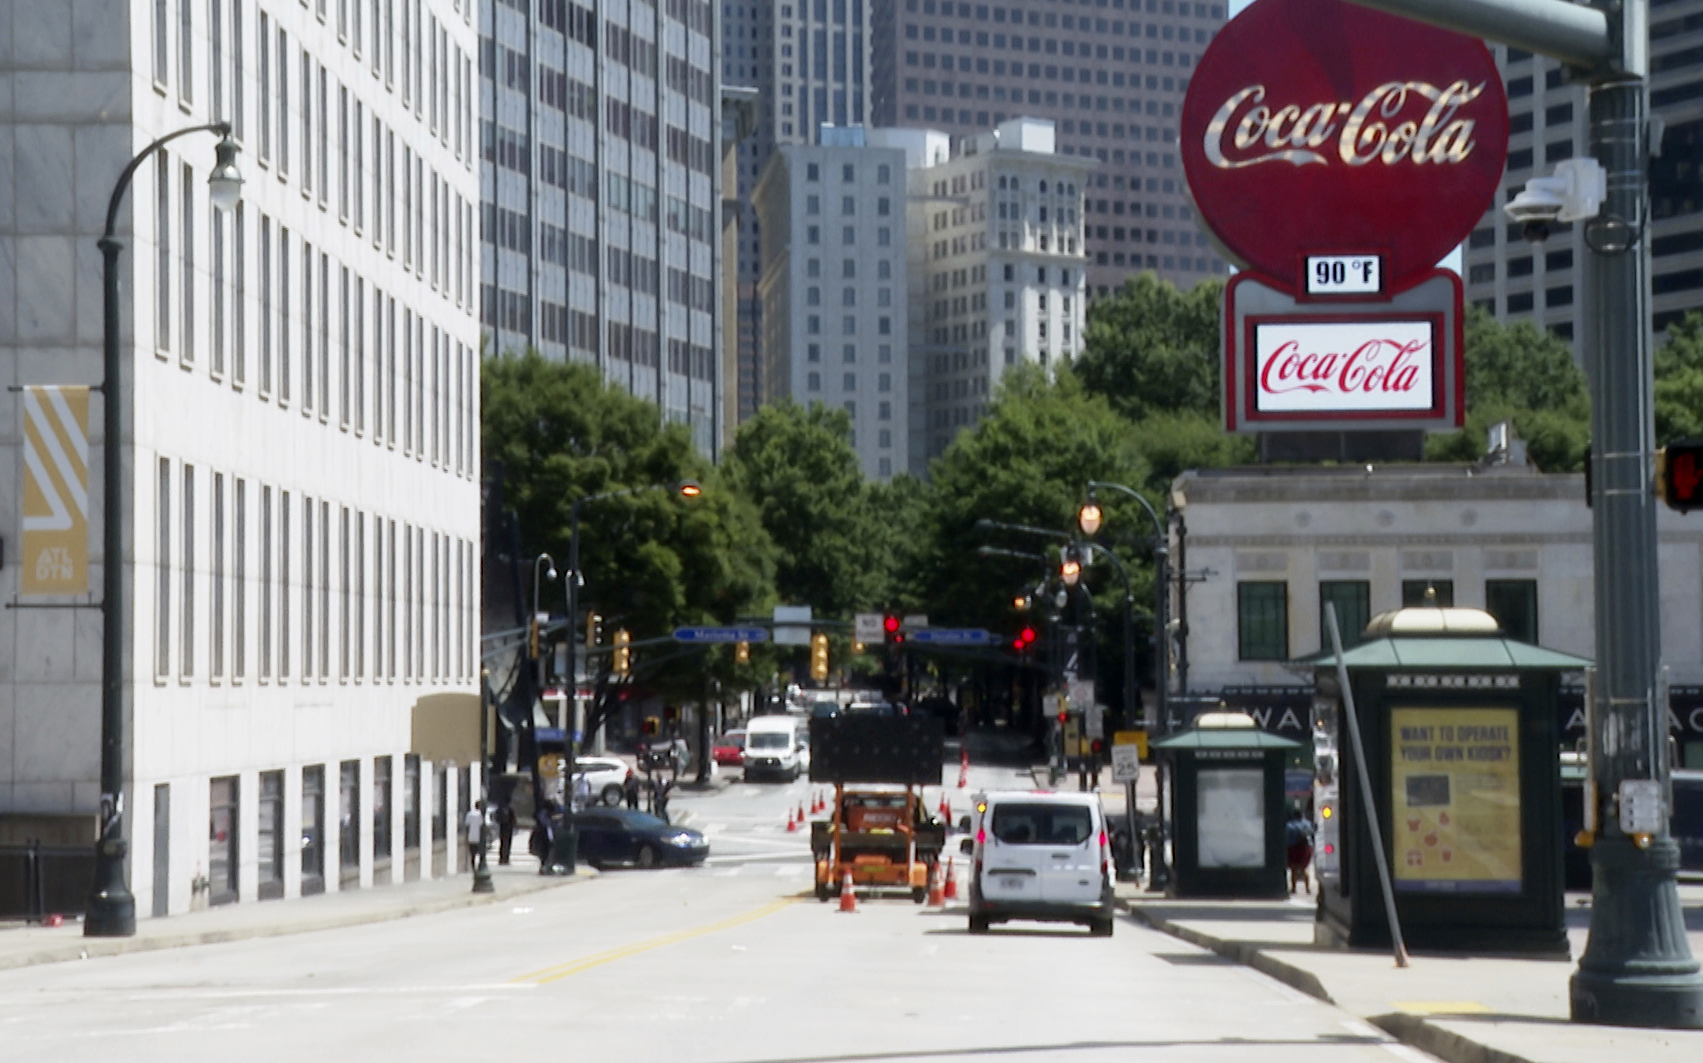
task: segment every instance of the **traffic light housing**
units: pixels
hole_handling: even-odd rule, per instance
[[[883,629],[888,643],[902,643],[904,638],[901,632],[901,619],[896,615],[889,614],[883,617]]]
[[[823,682],[827,680],[829,672],[829,639],[825,633],[815,633],[811,640],[810,671],[812,679],[817,682]]]
[[[660,722],[655,716],[645,716],[641,723],[641,729],[643,734],[648,737],[654,737],[658,735],[660,731]]]
[[[742,665],[748,664],[750,660],[750,644],[745,641],[741,641],[735,644],[735,663]]]
[[[615,632],[612,670],[616,675],[625,676],[629,674],[631,665],[630,636],[629,632],[623,628]]]
[[[1656,474],[1658,493],[1662,501],[1672,509],[1683,512],[1703,507],[1703,439],[1689,439],[1672,442],[1657,452]]]

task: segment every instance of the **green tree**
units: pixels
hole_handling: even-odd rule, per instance
[[[1009,371],[988,412],[975,427],[962,433],[932,465],[931,485],[919,515],[917,547],[909,562],[910,605],[927,609],[934,623],[1009,628],[1013,595],[1053,570],[1052,564],[977,555],[978,546],[993,545],[1029,553],[1057,553],[1049,540],[975,528],[979,518],[1070,531],[1089,479],[1140,485],[1148,481],[1148,471],[1129,426],[1101,396],[1090,395],[1070,373],[1050,382],[1042,370]],[[1108,514],[1122,511],[1106,498]]]
[[[1134,426],[1135,442],[1151,470],[1145,486],[1152,497],[1164,497],[1177,476],[1186,470],[1223,467],[1251,463],[1256,457],[1255,437],[1224,432],[1220,415],[1190,411],[1155,413]]]
[[[1693,311],[1668,329],[1667,342],[1654,352],[1655,386],[1655,429],[1657,446],[1664,445],[1678,439],[1703,437],[1703,315]]]
[[[530,353],[485,359],[482,366],[482,439],[485,458],[502,464],[505,501],[516,513],[525,557],[548,551],[566,573],[570,547],[570,518],[573,501],[598,493],[697,479],[704,486],[701,497],[683,501],[670,490],[645,491],[583,505],[580,531],[581,607],[602,614],[606,632],[625,627],[635,640],[658,637],[680,624],[728,621],[766,608],[772,600],[776,553],[753,504],[727,485],[692,445],[687,426],[663,423],[657,407],[607,384],[594,367],[551,361]],[[708,660],[701,653],[656,680],[691,694],[701,692]],[[545,597],[543,609],[562,604]],[[648,649],[638,659],[659,656]]]
[[[1089,311],[1084,352],[1075,365],[1087,391],[1104,397],[1116,410],[1135,422],[1155,413],[1189,411],[1215,417],[1220,407],[1220,320],[1223,285],[1217,281],[1202,282],[1185,293],[1148,271],[1128,280],[1123,289],[1110,297],[1095,300]]]
[[[728,484],[756,505],[763,526],[777,547],[776,591],[781,601],[811,605],[819,616],[839,617],[872,603],[880,581],[871,493],[851,444],[851,422],[846,412],[816,404],[807,407],[788,401],[765,406],[740,428],[723,466]]]
[[[1465,325],[1465,353],[1467,400],[1467,428],[1461,432],[1433,434],[1427,441],[1426,458],[1436,461],[1476,461],[1484,455],[1489,426],[1506,419],[1513,422],[1516,434],[1525,441],[1531,460],[1546,472],[1580,471],[1589,438],[1589,403],[1585,379],[1574,363],[1567,343],[1527,322],[1502,323],[1477,306],[1469,308]]]

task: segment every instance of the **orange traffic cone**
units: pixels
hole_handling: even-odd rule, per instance
[[[965,788],[967,784],[969,761],[967,749],[961,751],[960,773],[957,785],[960,788]]]
[[[958,892],[955,874],[955,866],[950,855],[943,890],[944,899],[956,899]]]
[[[799,828],[798,822],[794,815],[793,810],[789,809],[786,830],[789,832],[796,832]]]
[[[801,828],[807,821],[807,814],[806,814],[804,805],[801,801],[797,808],[797,822]]]
[[[825,810],[825,802],[819,791],[813,794],[813,799],[811,811],[813,814],[821,812]]]
[[[943,907],[945,902],[944,898],[941,872],[937,863],[931,868],[927,897],[927,904],[931,907]]]
[[[848,867],[843,873],[840,897],[839,912],[844,913],[857,913],[858,907],[851,872]]]
[[[949,801],[943,793],[938,810],[938,815],[943,822],[950,825],[951,819],[951,810]]]

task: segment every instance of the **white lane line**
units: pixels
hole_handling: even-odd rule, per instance
[[[727,823],[711,823],[702,828],[701,833],[707,836],[724,832],[728,829]]]
[[[1435,1063],[1435,1059],[1407,1045],[1394,1042],[1384,1042],[1378,1046],[1393,1055],[1410,1063]]]
[[[775,868],[774,875],[778,877],[794,878],[802,876],[807,869],[806,865],[794,863],[795,864],[784,864]]]

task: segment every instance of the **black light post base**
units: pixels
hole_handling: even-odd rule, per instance
[[[569,829],[558,829],[554,834],[552,846],[540,870],[541,874],[555,876],[571,876],[577,873],[577,831]]]
[[[136,933],[135,900],[124,880],[124,863],[128,847],[125,841],[116,839],[99,842],[96,848],[95,888],[89,899],[84,919],[84,937],[130,937]]]
[[[1591,929],[1587,948],[1570,983],[1571,1017],[1575,1022],[1660,1029],[1703,1029],[1703,975],[1690,950],[1675,880],[1681,851],[1671,837],[1657,837],[1642,851],[1623,835],[1599,837],[1592,849],[1594,879]]]
[[[482,849],[474,868],[472,887],[472,892],[476,894],[487,894],[495,892],[493,877],[489,867],[486,853]]]

